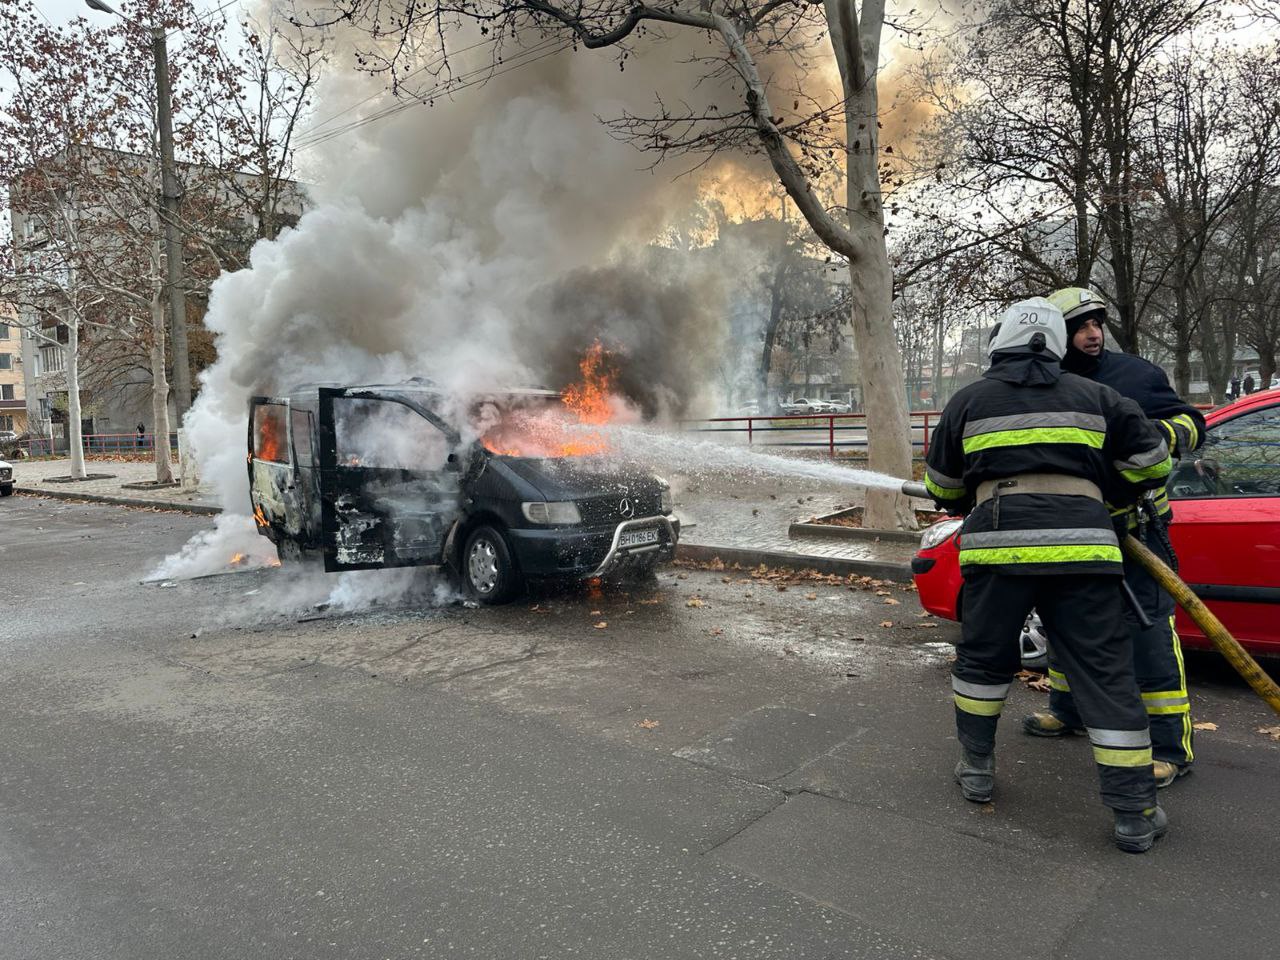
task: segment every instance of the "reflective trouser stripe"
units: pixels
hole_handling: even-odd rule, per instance
[[[1094,745],[1093,752],[1095,761],[1100,765],[1118,767],[1139,767],[1153,765],[1152,747],[1129,749],[1101,747]]]
[[[1088,732],[1093,748],[1095,760],[1098,764],[1117,767],[1138,767],[1152,764],[1153,758],[1149,731],[1145,729],[1137,730],[1122,730],[1095,728],[1090,727]]]
[[[1070,692],[1070,688],[1066,675],[1050,667],[1048,671],[1051,689],[1063,692]]]
[[[1004,699],[990,700],[977,699],[954,693],[954,700],[956,707],[963,712],[979,716],[999,716],[1004,703]]]
[[[1189,697],[1186,690],[1174,690],[1171,691],[1145,692],[1141,694],[1148,715],[1169,715],[1190,712]]]
[[[1172,613],[1169,617],[1170,637],[1173,651],[1178,665],[1179,679],[1182,688],[1181,693],[1186,693],[1186,679],[1185,666],[1179,638],[1176,631],[1175,620],[1176,616]],[[1182,735],[1181,742],[1188,764],[1194,760],[1193,741],[1193,725],[1188,702],[1186,710],[1182,716]]]

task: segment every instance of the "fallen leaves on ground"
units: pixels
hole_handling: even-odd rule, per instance
[[[1218,729],[1218,725],[1216,723],[1204,721],[1206,722],[1201,722],[1193,723],[1193,729],[1198,730],[1204,730],[1213,731]]]
[[[1016,673],[1016,678],[1030,689],[1042,692],[1049,692],[1051,688],[1049,678],[1045,674],[1034,671],[1027,670],[1023,670]]]
[[[640,599],[636,602],[642,605],[655,605],[661,603],[663,598],[659,597],[652,597],[654,598]]]
[[[656,728],[660,725],[660,721],[650,719],[646,718],[636,723],[637,727],[647,730],[651,730]]]
[[[594,624],[594,629],[605,629],[608,625],[608,621],[601,621]]]
[[[889,620],[884,621],[880,622],[880,627],[885,628],[890,628],[894,626],[893,621]]]
[[[895,598],[891,597],[884,597],[882,602],[887,605],[899,605],[900,601]]]
[[[676,559],[674,566],[687,569],[699,569],[719,572],[729,570],[745,572],[753,580],[762,581],[794,583],[804,582],[837,585],[843,584],[854,590],[876,591],[881,596],[890,595],[893,590],[907,593],[914,592],[914,584],[883,580],[856,574],[841,575],[823,573],[811,568],[771,567],[763,563],[752,567],[743,567],[740,563],[725,564],[718,556],[709,561],[698,561],[687,559]]]
[[[697,597],[693,597],[686,601],[686,606],[692,608],[699,608],[705,606],[705,602],[701,599]]]
[[[813,601],[817,599],[817,593],[809,593],[805,595],[805,600]]]
[[[1280,725],[1274,726],[1265,726],[1257,728],[1257,733],[1269,736],[1274,740],[1280,741]]]

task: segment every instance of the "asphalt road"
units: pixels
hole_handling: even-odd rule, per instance
[[[1280,744],[1255,730],[1280,721],[1209,659],[1192,660],[1196,719],[1218,725],[1199,734],[1197,771],[1164,796],[1173,830],[1148,857],[1115,852],[1085,743],[1029,740],[1005,724],[995,803],[966,805],[949,777],[955,754],[945,663],[952,627],[919,617],[913,596],[900,589],[818,582],[769,583],[732,571],[672,571],[632,591],[539,596],[496,611],[437,601],[430,577],[412,579],[413,600],[387,599],[357,614],[314,604],[386,586],[391,576],[338,583],[320,575],[261,569],[163,585],[138,583],[157,562],[207,525],[207,518],[14,497],[0,502],[0,557],[7,596],[0,624],[0,958],[605,958],[1087,958],[1127,956],[1273,958],[1277,937],[1275,805],[1280,793]],[[1014,720],[1044,696],[1019,687],[1006,713]]]

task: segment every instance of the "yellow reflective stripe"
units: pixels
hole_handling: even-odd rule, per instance
[[[963,487],[956,489],[943,487],[934,482],[933,479],[926,474],[924,481],[927,490],[935,497],[939,499],[958,499],[963,497],[966,493],[966,489]]]
[[[998,716],[1001,712],[1004,700],[983,700],[971,698],[954,693],[954,699],[956,707],[966,713],[979,716]]]
[[[1109,748],[1093,746],[1094,759],[1098,764],[1117,767],[1134,767],[1151,766],[1153,762],[1152,748],[1148,747],[1139,749],[1125,749]]]
[[[1146,713],[1150,716],[1156,716],[1186,714],[1190,714],[1190,707],[1188,702],[1180,705],[1169,705],[1163,706],[1150,704],[1146,705]]]
[[[1122,562],[1120,547],[1095,544],[1026,546],[964,549],[962,537],[961,543],[960,564],[1015,564],[1019,563]]]
[[[1049,668],[1049,677],[1051,689],[1063,692],[1070,692],[1070,687],[1066,675],[1052,668]]]
[[[1177,662],[1181,687],[1185,692],[1186,686],[1185,666],[1179,638],[1176,632],[1175,615],[1169,615],[1169,622],[1172,647]],[[1193,737],[1193,726],[1188,704],[1188,708],[1182,719],[1182,735],[1181,742],[1188,764],[1194,760],[1194,753],[1192,745]]]
[[[964,438],[962,442],[963,451],[967,454],[984,449],[1047,443],[1062,443],[1081,444],[1097,449],[1103,449],[1106,433],[1074,427],[1040,427],[992,432]]]
[[[1147,467],[1135,469],[1121,469],[1120,473],[1125,479],[1135,483],[1145,480],[1167,476],[1171,469],[1171,458],[1167,455],[1162,461]]]
[[[1183,413],[1177,415],[1172,419],[1186,428],[1190,435],[1190,446],[1192,450],[1198,445],[1199,437],[1199,431],[1195,419],[1189,414]],[[1179,452],[1186,453],[1190,453],[1190,450]]]

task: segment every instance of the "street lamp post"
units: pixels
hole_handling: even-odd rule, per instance
[[[154,61],[157,114],[161,157],[162,203],[167,267],[166,288],[173,366],[172,385],[179,423],[191,404],[192,394],[187,339],[183,246],[179,223],[180,192],[175,171],[170,88],[166,34],[162,27],[155,26],[147,28],[109,6],[104,0],[85,0],[87,6],[94,10],[118,16],[141,29],[150,29]]]

